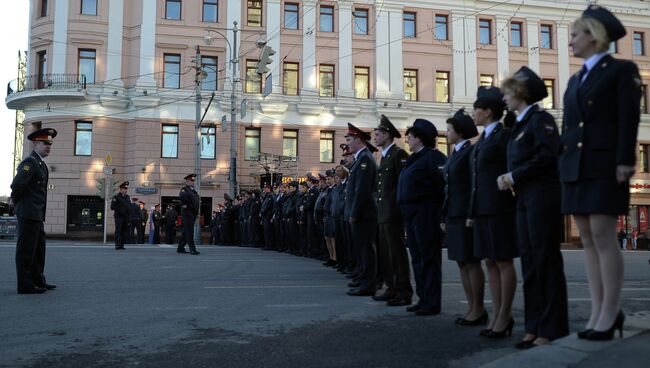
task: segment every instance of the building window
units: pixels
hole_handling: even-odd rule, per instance
[[[417,95],[417,85],[418,87],[417,78],[417,70],[405,69],[403,77],[404,81],[404,91],[405,99],[411,101],[417,101],[418,96]]]
[[[218,0],[203,0],[203,16],[202,18],[203,22],[218,22]]]
[[[435,18],[435,35],[436,39],[441,40],[448,40],[448,16],[446,15],[436,15]]]
[[[246,60],[246,85],[245,92],[250,93],[262,93],[262,81],[261,77],[257,72],[257,61],[251,60]]]
[[[491,44],[492,37],[491,34],[491,20],[481,19],[479,21],[479,40],[480,44],[484,45],[488,45]]]
[[[261,134],[259,128],[245,128],[245,146],[244,159],[249,161],[252,160],[256,160],[260,152],[260,138]]]
[[[648,113],[647,102],[647,85],[641,85],[641,94],[640,109],[641,113],[646,114]]]
[[[640,32],[634,32],[633,39],[633,54],[636,56],[640,56],[645,55],[644,44],[644,33]]]
[[[640,144],[639,147],[639,154],[640,168],[643,173],[647,173],[650,172],[650,164],[648,155],[650,146],[649,144]]]
[[[493,75],[481,74],[480,76],[480,80],[479,85],[482,86],[489,87],[494,86],[494,77]]]
[[[355,67],[355,78],[354,82],[355,94],[355,98],[364,99],[369,99],[369,67]]]
[[[180,88],[180,64],[181,56],[178,54],[164,54],[163,86],[163,88]]]
[[[165,7],[165,18],[169,20],[180,20],[181,18],[181,0],[166,0]]]
[[[97,0],[82,0],[81,3],[81,14],[88,15],[97,15]]]
[[[284,3],[284,29],[299,29],[299,5],[294,3]]]
[[[333,152],[334,148],[334,131],[320,131],[320,163],[334,163],[334,156]]]
[[[48,0],[41,0],[40,5],[40,9],[39,16],[42,17],[47,17],[48,13]]]
[[[320,65],[319,70],[319,93],[321,97],[334,97],[334,83],[335,69],[334,65]]]
[[[86,49],[79,49],[78,60],[78,72],[80,76],[85,75],[86,83],[90,84],[95,83],[96,50]]]
[[[80,121],[75,121],[75,156],[91,156],[92,152],[92,122]]]
[[[178,135],[179,129],[178,125],[162,125],[162,143],[161,158],[178,158]]]
[[[613,54],[618,53],[618,48],[617,41],[611,41],[610,44],[608,52]]]
[[[248,0],[247,15],[247,25],[261,27],[262,25],[262,0]]]
[[[368,9],[355,9],[354,14],[353,12],[354,18],[354,34],[364,35],[368,35]]]
[[[288,157],[292,158],[293,161],[295,161],[298,154],[298,130],[286,130],[286,128],[283,132],[283,151],[282,155]]]
[[[212,127],[201,127],[201,159],[215,159],[216,153],[216,128]]]
[[[553,109],[555,108],[554,89],[554,80],[552,79],[544,79],[544,84],[545,84],[548,95],[547,97],[542,100],[542,104],[543,108],[548,109]]]
[[[202,90],[207,90],[212,91],[217,90],[218,58],[209,56],[204,56],[201,58],[202,68],[207,74],[207,77],[201,82],[201,86]]]
[[[439,151],[447,156],[449,155],[450,149],[451,148],[447,141],[447,137],[445,136],[438,136],[436,140],[436,147]]]
[[[293,63],[285,62],[283,65],[283,93],[286,95],[298,95],[299,79],[299,63]]]
[[[437,71],[436,74],[436,82],[435,80],[436,90],[436,102],[448,103],[450,102],[449,95],[450,97],[449,80],[449,72],[443,71]]]
[[[553,47],[552,30],[552,25],[546,25],[544,24],[540,26],[541,38],[541,40],[540,47],[546,49],[552,49]]]
[[[523,46],[522,39],[522,23],[520,22],[512,22],[511,25],[511,30],[510,34],[511,42],[511,46],[517,47],[521,47]]]
[[[414,12],[404,12],[403,15],[404,31],[404,37],[412,38],[416,37],[416,13]]]
[[[45,88],[46,84],[47,74],[47,52],[43,50],[37,53],[37,81],[38,85],[37,88],[40,89]]]
[[[320,6],[319,29],[322,32],[333,32],[333,26],[334,8],[330,6]]]

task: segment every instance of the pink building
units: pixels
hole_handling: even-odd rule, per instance
[[[570,25],[586,5],[549,1],[411,1],[157,0],[32,0],[26,85],[12,84],[5,104],[25,112],[25,133],[42,126],[58,129],[53,155],[48,158],[51,174],[46,232],[53,235],[101,237],[102,219],[108,215],[108,229],[113,230],[112,213],[104,214],[104,202],[96,194],[97,179],[103,176],[104,159],[110,152],[114,179],[131,181],[131,193],[148,204],[175,202],[184,176],[194,171],[196,45],[200,47],[203,68],[208,74],[201,84],[202,108],[206,108],[212,92],[216,95],[206,114],[202,131],[201,189],[205,213],[215,207],[229,189],[231,125],[223,132],[222,115],[230,119],[231,92],[234,85],[239,109],[243,98],[247,101],[244,111],[237,111],[237,180],[240,187],[256,187],[265,162],[285,177],[301,177],[333,167],[342,157],[338,145],[343,142],[347,121],[369,131],[375,127],[381,114],[387,115],[402,131],[418,116],[431,120],[444,134],[446,118],[460,107],[471,108],[478,85],[498,85],[504,77],[522,65],[528,65],[546,80],[550,96],[542,104],[561,119],[562,95],[570,76],[580,68],[581,61],[572,57],[568,48]],[[642,71],[645,109],[640,130],[640,168],[635,183],[642,186],[633,197],[634,206],[650,205],[650,185],[648,150],[650,139],[647,84],[650,79],[648,44],[650,10],[639,4],[638,9],[612,1],[599,2],[615,11],[628,28],[628,35],[611,47],[616,57],[636,60]],[[255,72],[260,53],[258,40],[276,50],[264,79]],[[235,21],[237,29],[237,64],[231,63]],[[271,95],[262,96],[267,75],[272,74]],[[260,153],[275,155],[267,161],[257,159]],[[32,150],[25,141],[25,154]],[[440,149],[447,150],[442,137]],[[567,236],[574,234],[567,225]]]

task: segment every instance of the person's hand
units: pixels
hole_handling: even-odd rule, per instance
[[[618,165],[616,169],[616,172],[617,180],[619,184],[627,181],[633,176],[635,172],[635,168],[634,166],[622,165]]]
[[[466,224],[465,222],[466,227],[470,228],[473,227],[473,220],[471,219],[466,219]]]
[[[180,207],[183,208],[187,208],[187,206],[188,205],[184,204]]]
[[[497,178],[497,184],[500,190],[504,191],[510,189],[515,185],[514,180],[512,176],[512,173],[507,173],[502,175]]]
[[[440,227],[442,231],[446,231],[446,224],[444,223],[440,223]]]

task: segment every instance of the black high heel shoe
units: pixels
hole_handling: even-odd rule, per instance
[[[602,331],[593,330],[587,334],[586,339],[589,340],[597,341],[612,340],[614,336],[614,332],[618,329],[620,338],[624,337],[623,336],[623,327],[625,316],[622,311],[619,311],[617,317],[612,326],[608,330]]]
[[[474,326],[483,325],[487,323],[488,319],[488,315],[487,311],[484,311],[482,315],[476,319],[472,320],[468,320],[463,318],[462,320],[458,320],[456,323],[460,325],[469,326]]]
[[[501,331],[497,331],[493,330],[486,334],[485,336],[489,338],[503,338],[508,336],[512,336],[512,332],[514,324],[514,319],[511,319],[505,329]]]
[[[484,329],[479,332],[479,336],[486,337],[491,331],[492,333],[492,329]]]
[[[592,329],[587,329],[577,332],[577,337],[580,339],[586,339],[588,334],[594,330]]]

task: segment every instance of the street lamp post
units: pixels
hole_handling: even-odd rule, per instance
[[[198,45],[196,47],[196,63],[195,86],[196,103],[195,106],[196,111],[195,122],[195,172],[196,176],[195,185],[195,189],[199,197],[199,206],[197,215],[198,217],[194,227],[194,238],[196,244],[201,244],[201,225],[200,221],[201,215],[201,176],[201,137],[202,133],[201,128],[202,113],[201,100],[201,84],[207,73],[202,68],[202,63],[200,49]]]

